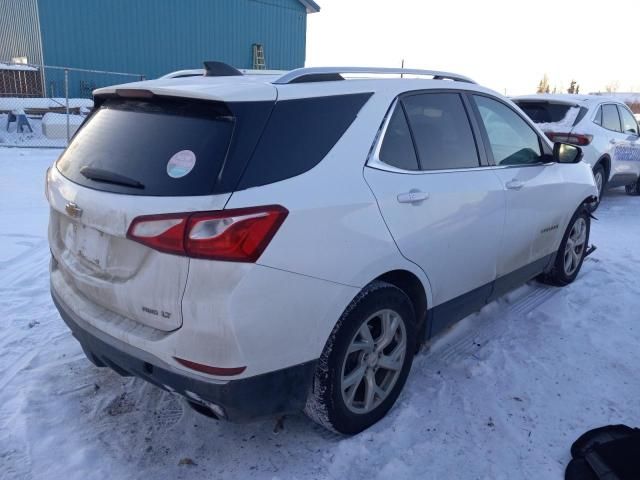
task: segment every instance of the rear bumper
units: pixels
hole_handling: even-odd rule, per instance
[[[121,375],[139,377],[167,391],[180,394],[191,402],[210,409],[218,417],[237,422],[249,421],[259,418],[300,411],[304,407],[317,361],[311,361],[276,371],[236,380],[225,381],[209,380],[202,377],[186,375],[145,352],[105,334],[83,320],[68,307],[52,288],[52,298],[61,316],[81,345],[88,358],[99,367],[108,366]]]

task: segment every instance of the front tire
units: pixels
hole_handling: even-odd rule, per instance
[[[593,170],[593,174],[594,178],[598,191],[598,200],[594,202],[589,205],[590,212],[594,212],[598,208],[605,190],[606,184],[606,177],[605,170],[602,164],[597,164]]]
[[[547,274],[542,276],[541,280],[546,283],[558,286],[565,286],[573,282],[579,273],[583,263],[588,247],[590,232],[590,215],[586,208],[580,208],[573,216],[566,230],[557,253],[552,270]]]
[[[416,335],[415,314],[411,301],[403,291],[385,282],[375,282],[364,288],[347,308],[336,325],[326,344],[317,366],[305,411],[307,416],[324,427],[343,434],[356,434],[371,426],[384,417],[395,402],[403,387],[411,367],[415,350]]]

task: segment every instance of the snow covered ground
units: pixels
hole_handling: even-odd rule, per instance
[[[562,479],[571,444],[584,430],[614,422],[640,426],[638,365],[640,361],[640,241],[640,200],[616,189],[603,199],[591,237],[600,249],[586,262],[577,282],[565,289],[549,288],[533,282],[463,321],[416,359],[405,391],[386,419],[357,437],[345,438],[325,432],[301,416],[287,417],[281,431],[274,433],[275,420],[239,425],[217,422],[194,413],[179,400],[142,381],[122,378],[110,371],[91,366],[57,314],[48,293],[47,205],[43,195],[44,172],[59,152],[0,148],[0,479],[149,479],[245,479],[386,478],[527,479]]]

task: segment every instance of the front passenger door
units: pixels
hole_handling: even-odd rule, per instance
[[[572,213],[576,206],[566,204],[574,197],[568,194],[571,185],[563,180],[562,168],[572,167],[549,162],[541,140],[536,131],[511,107],[495,98],[474,93],[473,98],[482,123],[495,167],[494,171],[504,187],[506,194],[506,213],[503,240],[497,266],[497,276],[504,281],[496,282],[495,296],[499,296],[514,285],[523,283],[539,273],[544,264],[557,249],[564,231],[568,212]]]

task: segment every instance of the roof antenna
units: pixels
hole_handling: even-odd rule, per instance
[[[401,61],[401,68],[404,69],[405,60],[403,58]],[[402,72],[400,78],[404,78],[403,75],[404,75]]]
[[[217,61],[204,61],[205,71],[205,76],[209,76],[213,77],[218,76],[243,76],[242,72],[234,67],[225,63]]]

